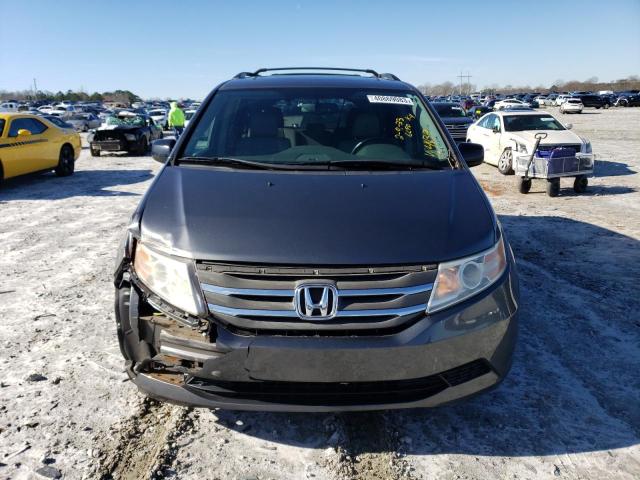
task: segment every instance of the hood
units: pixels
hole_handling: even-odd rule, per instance
[[[170,105],[170,109],[173,110],[177,109],[178,107],[178,106],[177,102],[171,102]]]
[[[576,134],[569,130],[551,131],[547,130],[543,132],[548,134],[547,137],[540,142],[541,145],[556,144],[579,144],[583,143],[581,138]],[[523,131],[519,132],[509,132],[511,137],[532,146],[536,142],[535,135],[539,131]]]
[[[445,125],[469,125],[474,122],[473,121],[470,117],[441,117],[441,119]]]
[[[146,195],[141,222],[141,240],[154,242],[176,250],[176,254],[198,259],[234,263],[241,262],[282,265],[359,265],[428,264],[463,257],[491,247],[496,239],[495,217],[481,189],[467,170],[457,170],[434,172],[304,172],[238,171],[207,168],[166,166]]]
[[[123,131],[127,131],[136,130],[142,128],[142,126],[130,125],[107,125],[103,124],[96,130],[98,131],[111,130]]]

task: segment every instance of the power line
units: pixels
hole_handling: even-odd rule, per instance
[[[462,70],[461,73],[458,77],[460,80],[460,90],[459,92],[461,96],[462,94],[463,78],[466,78],[467,88],[467,93],[469,93],[470,87],[470,83],[469,81],[472,77],[469,73],[468,71],[466,75],[463,75]]]

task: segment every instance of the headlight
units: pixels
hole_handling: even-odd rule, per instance
[[[199,315],[199,307],[200,303],[196,285],[191,276],[192,262],[165,255],[155,251],[143,244],[138,243],[135,250],[134,269],[136,275],[149,289],[170,304],[195,316]]]
[[[455,261],[441,263],[438,268],[438,273],[427,308],[427,313],[432,313],[460,302],[482,291],[497,281],[505,271],[507,263],[503,238],[501,238],[496,245],[483,253]]]
[[[583,153],[587,153],[588,154],[592,153],[592,147],[590,142],[589,141],[585,141],[587,142],[583,144]]]
[[[516,150],[517,152],[526,153],[524,154],[528,153],[527,147],[525,144],[518,142],[516,142]]]
[[[126,139],[130,141],[135,141],[136,139],[136,135],[134,134],[128,133],[124,135]]]

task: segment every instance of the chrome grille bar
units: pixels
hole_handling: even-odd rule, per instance
[[[294,290],[284,289],[256,289],[234,288],[223,287],[202,283],[201,286],[204,291],[227,296],[245,296],[268,297],[294,297]],[[433,287],[433,283],[426,284],[407,287],[387,288],[365,289],[346,289],[338,290],[339,297],[367,296],[402,295],[408,295],[429,292]]]
[[[202,283],[201,286],[204,291],[227,296],[252,296],[275,297],[294,297],[294,291],[286,289],[256,289],[234,288],[223,287]]]
[[[251,309],[245,309],[225,307],[218,305],[208,304],[209,310],[212,312],[235,317],[274,317],[297,318],[297,313],[293,310],[273,310]],[[413,314],[425,311],[427,304],[420,304],[415,306],[392,309],[379,309],[357,310],[342,310],[338,311],[335,318],[363,317],[386,316],[400,316]]]

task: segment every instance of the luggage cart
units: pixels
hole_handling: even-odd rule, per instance
[[[588,187],[588,177],[593,175],[595,154],[577,153],[572,149],[559,147],[550,151],[540,152],[538,148],[541,140],[547,137],[547,133],[536,133],[536,141],[531,155],[520,155],[515,157],[514,167],[515,175],[519,176],[519,191],[524,194],[530,191],[533,179],[547,179],[546,193],[553,198],[558,195],[560,188],[560,177],[574,177],[574,183],[573,188],[576,193],[583,193]]]

